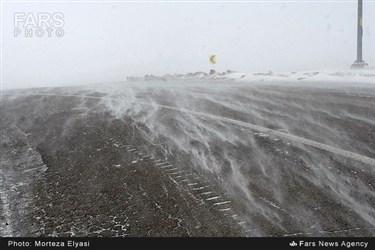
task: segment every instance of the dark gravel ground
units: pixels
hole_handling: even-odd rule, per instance
[[[5,236],[259,236],[375,236],[375,175],[371,166],[321,150],[260,133],[232,124],[224,124],[200,117],[193,121],[181,111],[160,109],[154,122],[165,131],[152,140],[147,137],[151,125],[140,122],[143,110],[134,116],[124,115],[117,118],[99,99],[63,96],[28,96],[29,90],[4,92],[1,113],[0,235]],[[338,91],[334,89],[326,89],[265,86],[261,88],[243,87],[235,90],[217,91],[202,89],[183,90],[180,97],[178,91],[140,91],[138,97],[142,102],[150,98],[160,104],[175,106],[186,97],[184,104],[196,104],[197,110],[251,123],[281,131],[288,125],[288,133],[311,139],[374,158],[375,135],[375,92],[371,90]],[[184,141],[192,148],[207,158],[212,157],[220,168],[210,171],[199,167],[191,152],[180,149]],[[66,89],[39,89],[29,93],[64,94]],[[102,93],[74,90],[74,95],[106,96]],[[236,110],[219,98],[225,98],[235,101],[243,110]],[[202,131],[209,143],[188,137]],[[235,174],[245,178],[245,183],[236,183]],[[240,138],[234,142],[224,136]]]
[[[2,138],[8,138],[2,141],[1,150],[8,153],[2,155],[2,170],[6,174],[2,184],[6,190],[14,186],[14,192],[7,192],[7,201],[11,216],[1,218],[2,235],[23,236],[240,236],[244,234],[243,229],[234,219],[217,210],[212,204],[202,202],[197,193],[192,190],[183,182],[177,181],[163,172],[157,164],[164,163],[164,159],[152,159],[134,148],[144,143],[130,120],[125,122],[113,118],[110,114],[94,111],[81,115],[81,110],[72,110],[77,103],[74,98],[38,97],[26,97],[22,102],[6,103],[2,119]],[[21,168],[15,167],[17,159],[26,158],[27,162]],[[42,112],[45,108],[47,113],[40,113],[36,116],[32,109],[36,107],[31,103],[36,103]],[[33,176],[28,176],[25,182],[25,171],[36,168]],[[12,149],[19,151],[10,157]],[[88,106],[95,106],[96,101],[92,101]],[[24,186],[16,187],[22,181]],[[3,204],[1,213],[5,213]],[[29,151],[33,153],[20,153]]]

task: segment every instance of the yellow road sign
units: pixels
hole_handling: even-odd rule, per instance
[[[215,64],[216,64],[216,55],[211,55],[209,58],[210,63]]]

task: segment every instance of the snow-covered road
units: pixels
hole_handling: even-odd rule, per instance
[[[89,115],[109,114],[115,120],[117,125],[126,127],[128,132],[124,139],[134,150],[150,157],[164,159],[166,168],[163,173],[174,176],[171,180],[179,184],[183,172],[189,169],[197,175],[197,180],[186,181],[187,190],[199,191],[209,185],[211,189],[193,196],[205,202],[213,202],[212,207],[227,205],[218,209],[228,215],[241,218],[242,234],[253,236],[309,235],[346,236],[373,236],[375,231],[375,174],[374,170],[375,148],[375,90],[372,86],[322,82],[318,84],[308,83],[298,86],[294,84],[273,84],[219,81],[192,81],[143,81],[80,87],[10,91],[4,93],[5,109],[4,124],[15,124],[22,130],[30,134],[35,146],[56,140],[69,141],[76,123],[87,124]],[[97,156],[82,154],[71,163],[74,167],[78,161]],[[65,155],[64,147],[53,148],[52,159],[59,152]],[[188,228],[185,215],[180,215],[179,225]],[[100,130],[101,136],[108,137],[109,130]],[[74,148],[84,148],[88,145],[83,141]],[[36,128],[43,122],[43,133]],[[64,114],[61,122],[52,121]],[[120,161],[113,166],[123,166]],[[163,199],[156,202],[163,206]],[[233,228],[228,235],[237,231]],[[202,193],[211,196],[202,197]]]

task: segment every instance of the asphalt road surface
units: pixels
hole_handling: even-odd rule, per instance
[[[140,82],[76,87],[9,90],[2,93],[1,114],[0,236],[257,236],[375,236],[375,87],[335,83],[320,84],[314,87],[314,83],[301,86],[287,84],[269,85],[214,81],[210,82]]]

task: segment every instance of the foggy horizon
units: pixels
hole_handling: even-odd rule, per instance
[[[329,2],[281,2],[211,3],[204,2],[146,3],[46,3],[42,4],[2,2],[2,68],[2,89],[69,85],[99,83],[124,81],[127,76],[142,76],[146,74],[160,75],[201,71],[208,72],[211,68],[207,58],[214,53],[217,57],[216,71],[232,70],[242,72],[295,71],[333,69],[348,69],[356,57],[357,1]],[[60,37],[34,37],[14,36],[14,13],[62,13],[64,17],[64,35]],[[364,1],[363,58],[372,67],[375,63],[375,1]]]

